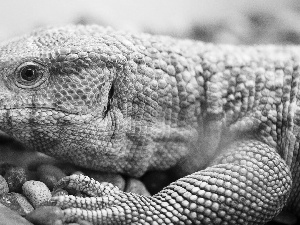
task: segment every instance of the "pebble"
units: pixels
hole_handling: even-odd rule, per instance
[[[37,168],[38,176],[40,181],[46,184],[49,189],[52,190],[56,183],[62,178],[66,176],[66,174],[59,168],[55,166],[50,164],[45,164],[47,165],[41,165]]]
[[[31,203],[33,204],[34,208],[36,208],[40,206],[44,203],[48,201],[51,197],[51,193],[48,187],[42,182],[38,181],[31,180],[25,182],[22,187],[24,195],[28,198]]]
[[[1,224],[10,225],[33,225],[33,224],[24,218],[16,212],[12,210],[0,203],[0,220]]]
[[[125,192],[130,192],[141,195],[147,196],[151,196],[149,192],[145,186],[140,180],[133,178],[129,178],[126,184]]]
[[[27,181],[27,177],[25,169],[21,167],[10,167],[6,172],[4,178],[6,179],[9,189],[10,192],[21,192],[22,190],[22,185]]]
[[[49,189],[49,190],[53,190],[54,187],[58,180],[55,176],[51,175],[45,175],[41,176],[38,180],[39,180],[45,184]]]
[[[0,196],[0,202],[7,207],[17,212],[21,215],[23,216],[29,213],[34,210],[33,206],[29,203],[26,197],[19,193],[12,192],[4,195]]]
[[[32,213],[27,214],[25,218],[36,225],[62,225],[63,223],[63,219],[64,215],[63,210],[56,206],[42,206],[31,212]]]
[[[0,195],[1,195],[5,194],[9,192],[9,188],[7,183],[3,176],[0,175]]]

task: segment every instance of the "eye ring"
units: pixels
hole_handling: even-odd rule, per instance
[[[18,87],[27,89],[30,88],[34,88],[39,86],[47,80],[49,74],[48,73],[44,65],[34,62],[26,62],[24,63],[23,63],[16,69],[15,74],[15,82]]]

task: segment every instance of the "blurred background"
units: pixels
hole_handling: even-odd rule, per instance
[[[53,0],[49,1],[45,0],[0,0],[0,41],[25,33],[37,27],[46,26],[71,24],[85,24],[94,23],[106,26],[133,31],[140,31],[157,34],[163,34],[183,38],[189,38],[218,43],[249,44],[257,43],[292,44],[300,44],[300,1],[296,0],[225,0],[147,0],[112,0],[108,1],[100,0]]]

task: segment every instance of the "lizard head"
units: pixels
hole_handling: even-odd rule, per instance
[[[111,29],[96,27],[71,26],[67,27],[40,30],[0,45],[0,129],[31,148],[85,167],[96,169],[112,171],[123,171],[125,166],[120,166],[128,156],[121,150],[124,146],[124,128],[126,121],[117,105],[121,103],[114,100],[115,90],[114,78],[120,73],[129,72],[132,68],[128,66],[126,57],[132,52],[130,43],[125,43],[125,39],[121,39],[122,35],[113,35]],[[129,97],[130,88],[119,92],[119,98]],[[126,76],[126,78],[119,80],[119,89],[128,83],[130,76]],[[118,165],[112,161],[119,162]]]
[[[35,31],[28,35],[0,44],[0,129],[23,143],[30,148],[87,168],[112,172],[120,172],[138,176],[143,174],[148,168],[165,169],[178,162],[179,158],[188,152],[187,142],[194,141],[197,136],[195,117],[186,112],[195,112],[195,106],[184,99],[184,103],[180,103],[179,92],[175,76],[175,68],[171,63],[177,64],[185,59],[179,53],[175,41],[166,37],[152,36],[146,34],[134,35],[96,26],[69,26]],[[190,78],[191,85],[197,85],[195,74],[185,71],[186,77]],[[178,70],[182,71],[188,67],[178,65]],[[182,112],[180,104],[184,105]],[[192,46],[192,42],[187,42]]]

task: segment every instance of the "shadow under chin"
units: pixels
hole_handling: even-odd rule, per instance
[[[12,151],[23,151],[27,150],[23,144],[10,136],[4,132],[0,130],[0,155],[2,151],[3,152],[2,148],[5,146],[5,147],[10,149]]]

